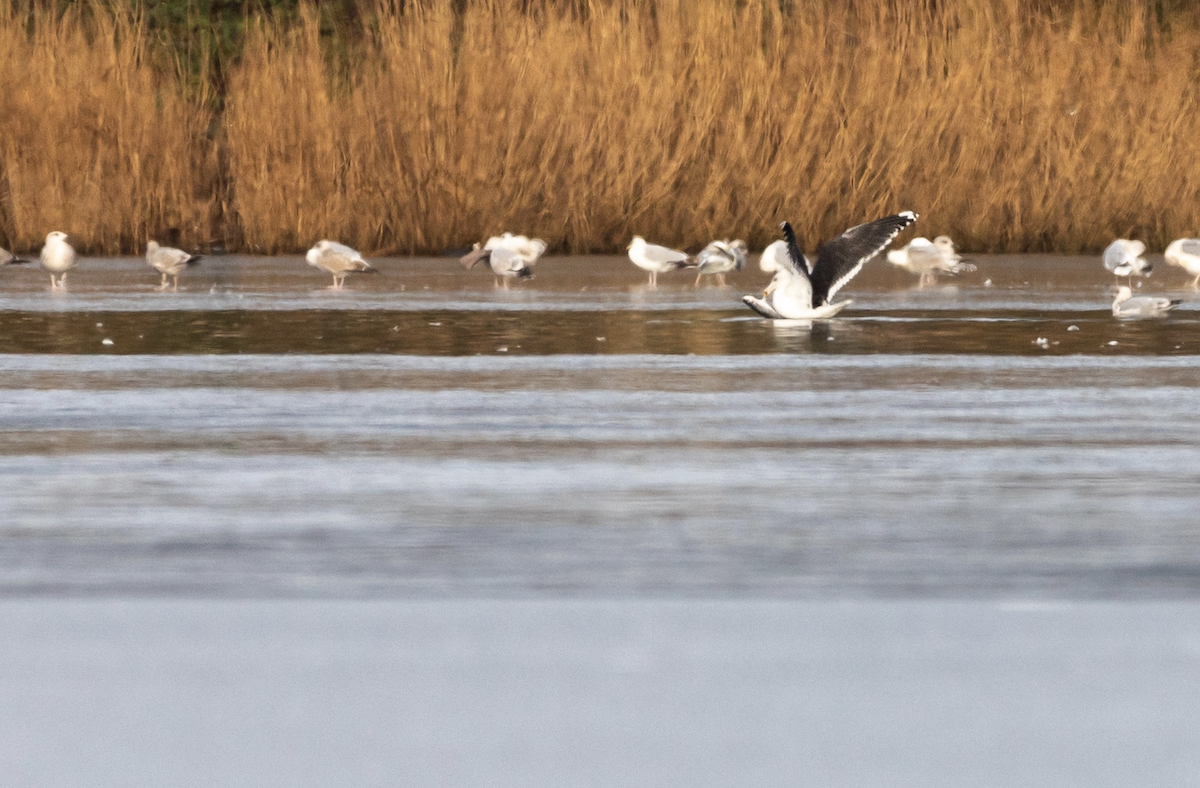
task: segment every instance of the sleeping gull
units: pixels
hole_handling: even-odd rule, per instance
[[[174,281],[174,290],[178,291],[178,282],[180,273],[188,267],[197,264],[200,258],[178,249],[169,247],[162,247],[155,241],[151,240],[147,243],[146,252],[146,259],[149,265],[161,273],[161,284],[159,290],[166,290],[168,276],[173,277]]]
[[[821,247],[816,262],[810,270],[807,259],[799,249],[792,227],[785,221],[781,226],[787,245],[787,254],[779,260],[780,268],[761,299],[747,295],[742,299],[751,309],[770,319],[814,319],[832,317],[852,302],[848,300],[832,304],[831,299],[871,259],[884,249],[905,228],[917,220],[917,215],[909,210],[883,218],[851,228]]]
[[[1127,277],[1127,283],[1131,285],[1131,279],[1133,275],[1145,276],[1150,274],[1151,266],[1141,255],[1145,252],[1145,243],[1135,240],[1117,239],[1106,248],[1103,258],[1105,268],[1118,277]]]
[[[631,261],[640,268],[649,272],[649,287],[656,287],[658,274],[690,266],[688,255],[684,252],[657,245],[647,243],[642,236],[634,236],[628,248],[628,255]]]
[[[1200,287],[1200,239],[1192,238],[1184,238],[1173,241],[1166,249],[1164,256],[1167,263],[1181,267],[1196,277],[1192,284],[1193,288]]]
[[[745,267],[747,251],[747,246],[743,240],[721,240],[712,242],[697,256],[698,272],[695,285],[699,285],[702,275],[716,275],[720,286],[725,288],[725,273],[734,270],[740,271]]]
[[[359,252],[343,244],[327,240],[321,240],[305,254],[308,264],[329,272],[333,277],[332,289],[342,289],[347,274],[352,272],[377,273],[377,269],[369,265],[363,258]]]
[[[482,262],[487,262],[491,268],[496,278],[495,287],[500,287],[503,282],[503,288],[508,290],[510,279],[522,279],[532,277],[532,271],[524,258],[516,251],[508,245],[497,245],[492,248],[482,247],[476,242],[472,251],[459,260],[465,268],[470,269]]]
[[[77,253],[69,243],[67,234],[59,231],[55,231],[48,234],[40,255],[40,264],[51,273],[52,290],[61,288],[65,289],[65,282],[66,272],[77,264]]]
[[[0,266],[4,265],[25,263],[29,261],[14,254],[0,247]]]
[[[1122,285],[1119,289],[1112,306],[1113,317],[1124,318],[1155,317],[1163,316],[1182,302],[1162,297],[1146,296],[1133,296],[1132,291],[1128,286]]]
[[[930,242],[927,238],[921,237],[914,238],[905,247],[887,252],[887,260],[891,263],[920,276],[918,288],[935,283],[938,273],[956,274],[976,270],[974,265],[962,262],[951,239],[943,235]]]

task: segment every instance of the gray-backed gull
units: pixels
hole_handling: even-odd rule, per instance
[[[167,247],[161,247],[156,241],[150,240],[146,248],[146,259],[149,265],[161,273],[161,283],[159,290],[166,290],[168,276],[173,277],[174,281],[174,290],[178,290],[179,275],[189,266],[197,264],[200,257],[175,248]]]
[[[634,236],[628,248],[629,259],[640,268],[649,272],[649,287],[656,287],[658,274],[690,266],[689,256],[684,252],[653,244],[648,244],[642,236]]]
[[[1103,259],[1105,268],[1118,277],[1126,277],[1129,285],[1133,275],[1146,276],[1151,272],[1151,264],[1141,256],[1145,251],[1145,243],[1136,240],[1116,239],[1104,251]]]
[[[697,257],[698,272],[695,284],[699,285],[702,275],[716,275],[720,287],[726,286],[725,273],[735,270],[740,271],[745,267],[748,248],[745,242],[739,239],[734,241],[724,240],[713,240]]]
[[[1167,247],[1164,256],[1166,262],[1180,267],[1196,277],[1192,284],[1193,288],[1200,287],[1200,239],[1192,238],[1182,238],[1174,241]]]
[[[1181,301],[1162,297],[1146,296],[1133,296],[1132,291],[1128,286],[1121,285],[1112,305],[1113,317],[1124,318],[1155,317],[1162,316],[1179,305]]]
[[[347,275],[352,272],[374,273],[378,271],[364,260],[359,252],[343,244],[328,240],[321,240],[307,252],[306,259],[309,264],[326,271],[332,275],[333,279],[332,289],[342,289]]]

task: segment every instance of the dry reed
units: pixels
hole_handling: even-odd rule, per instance
[[[141,248],[149,235],[161,237],[180,235],[186,244],[205,239],[214,196],[211,145],[204,140],[211,118],[203,96],[186,96],[175,73],[162,74],[146,58],[144,32],[137,17],[129,14],[74,8],[57,18],[41,11],[28,20],[9,7],[0,9],[0,236],[17,248],[37,249],[50,230],[69,231],[86,250],[113,252]]]
[[[219,201],[240,225],[246,248],[265,251],[297,250],[320,237],[334,237],[375,251],[436,252],[505,229],[539,234],[561,250],[594,251],[621,249],[633,233],[693,249],[715,236],[741,235],[759,246],[773,238],[780,218],[792,218],[809,246],[855,222],[907,207],[919,211],[925,234],[950,233],[968,250],[1095,250],[1117,235],[1140,237],[1159,248],[1174,236],[1200,233],[1200,143],[1196,115],[1200,75],[1200,17],[1175,13],[1165,34],[1144,3],[977,0],[926,5],[905,0],[740,0],[449,0],[383,4],[351,45],[322,38],[317,12],[304,8],[295,24],[257,20],[229,77],[220,136],[227,177],[219,187],[203,166],[163,175],[164,164],[210,156],[196,128],[205,122],[199,107],[160,75],[153,91],[139,58],[95,34],[87,44],[71,18],[43,25],[27,45],[0,17],[0,40],[76,64],[42,76],[29,95],[55,90],[60,105],[109,129],[42,119],[21,137],[38,163],[14,182],[13,135],[0,129],[0,150],[12,189],[8,204],[0,191],[0,226],[27,240],[32,227],[78,217],[62,213],[62,197],[35,194],[28,185],[82,178],[70,191],[101,194],[104,177],[128,176],[121,162],[140,154],[140,178],[127,179],[111,211],[127,211],[120,225],[89,218],[109,245],[166,222],[194,223]],[[14,105],[5,87],[22,86],[11,56],[0,55],[0,109]],[[156,117],[177,119],[144,127],[146,95],[157,94]],[[93,80],[107,56],[117,77]],[[131,91],[112,92],[122,80],[143,86]]]

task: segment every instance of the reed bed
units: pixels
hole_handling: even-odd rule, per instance
[[[51,90],[58,115],[25,121],[21,138],[1,127],[0,228],[26,240],[57,221],[97,230],[102,246],[123,245],[160,226],[180,226],[196,237],[206,217],[222,218],[247,250],[295,252],[321,237],[334,237],[376,252],[439,252],[505,229],[540,235],[561,251],[621,250],[633,233],[694,250],[713,237],[741,236],[760,246],[775,238],[778,220],[791,219],[809,247],[851,224],[908,207],[922,213],[921,232],[950,234],[972,251],[1095,251],[1116,236],[1139,237],[1158,249],[1175,236],[1200,234],[1200,17],[1189,11],[1154,17],[1152,3],[981,0],[928,4],[897,0],[466,0],[411,0],[380,5],[351,40],[329,38],[311,6],[287,21],[252,18],[240,60],[227,64],[223,114],[214,120],[176,76],[156,74],[138,54],[136,23],[118,20],[88,37],[76,18],[43,19],[29,37],[0,17],[0,53],[22,46],[23,55],[0,54],[0,112],[27,111]],[[54,64],[23,75],[15,64],[35,53]],[[109,198],[108,179],[122,184]],[[15,153],[32,149],[29,165]]]
[[[215,206],[215,155],[205,137],[212,119],[203,96],[187,96],[176,74],[149,63],[140,21],[133,14],[87,13],[76,7],[57,17],[44,12],[19,17],[11,7],[0,9],[0,237],[16,248],[37,249],[50,230],[67,231],[90,251],[118,252],[142,247],[149,236],[181,238],[184,243],[199,243],[211,233],[208,223]]]

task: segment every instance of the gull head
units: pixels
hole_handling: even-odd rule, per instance
[[[68,240],[68,236],[66,233],[59,231],[52,231],[47,236],[45,242],[47,244],[51,244],[66,243]]]
[[[632,249],[636,246],[640,246],[645,244],[645,240],[642,236],[634,235],[630,243],[626,249]]]
[[[158,251],[160,247],[157,241],[151,240],[147,242],[146,248],[147,254],[152,254]]]
[[[318,266],[318,262],[321,251],[320,243],[307,251],[306,256],[306,261],[313,266]]]

